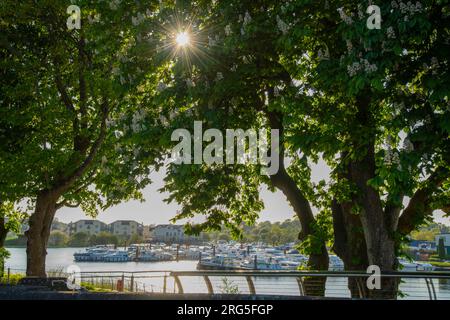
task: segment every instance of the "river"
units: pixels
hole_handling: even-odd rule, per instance
[[[196,270],[197,261],[187,261],[141,262],[110,262],[106,263],[102,262],[75,262],[73,258],[73,254],[84,250],[84,248],[48,248],[47,251],[46,268],[51,271],[65,269],[69,266],[75,264],[80,268],[82,272],[103,271],[145,271],[158,270],[181,271],[189,271]],[[26,248],[7,248],[11,255],[9,259],[6,262],[6,266],[17,272],[24,271],[26,270]]]
[[[49,248],[46,262],[47,270],[52,271],[62,271],[72,265],[78,266],[82,272],[109,271],[127,271],[131,272],[142,271],[191,271],[196,270],[197,261],[188,261],[140,262],[123,262],[119,263],[107,262],[74,262],[73,257],[74,252],[83,251],[85,248]],[[277,278],[268,278],[255,277],[254,282],[257,293],[298,295],[299,289],[295,279]],[[424,279],[405,279],[399,288],[405,295],[404,299],[428,299],[428,289]],[[25,248],[8,248],[11,255],[6,262],[6,267],[10,269],[12,273],[24,273],[26,268],[26,253]],[[347,282],[345,278],[337,278],[327,277],[326,296],[339,297],[349,297],[350,295],[347,289]],[[185,277],[182,281],[185,292],[196,292],[201,291],[206,292],[206,286],[202,277]],[[450,300],[450,279],[434,279],[433,284],[438,299]],[[248,294],[248,286],[245,278],[233,277],[228,287],[237,287],[239,292]],[[162,278],[156,279],[139,279],[138,283],[147,285],[147,292],[149,287],[160,292],[162,288]],[[220,292],[224,290],[223,278],[210,277],[215,292]],[[168,290],[173,291],[176,285],[170,278],[167,283]]]

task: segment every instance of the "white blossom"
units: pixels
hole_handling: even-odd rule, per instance
[[[388,27],[386,31],[387,37],[390,39],[395,39],[396,37],[395,31],[394,30],[392,26],[390,27]]]
[[[195,87],[195,83],[189,78],[185,80],[185,82],[188,88],[190,88]]]
[[[351,25],[353,23],[353,19],[345,13],[343,8],[338,8],[337,11],[338,11],[341,18],[347,25]]]
[[[405,138],[403,145],[403,149],[404,147],[405,151],[410,152],[414,150],[414,146],[412,142],[408,139],[410,138]]]
[[[215,81],[216,79],[216,81],[220,81],[224,79],[222,72],[217,72],[216,77]]]
[[[162,82],[159,82],[156,89],[159,93],[160,92],[164,91],[167,87],[167,85]]]
[[[168,124],[168,122],[167,118],[163,115],[162,114],[159,118],[161,124],[164,126]]]
[[[226,36],[230,36],[232,34],[232,30],[230,25],[227,25],[225,28],[225,32]]]
[[[123,136],[123,132],[119,131],[120,130],[115,130],[115,132],[114,133],[116,138],[118,139],[122,137]]]
[[[347,39],[346,42],[347,50],[349,54],[353,49],[353,46],[351,41]]]
[[[208,45],[211,47],[216,45],[217,41],[213,38],[209,36],[208,37]]]
[[[109,129],[110,128],[114,126],[115,125],[115,121],[114,120],[106,119],[105,123],[107,128]]]
[[[243,23],[244,27],[248,25],[251,21],[252,19],[248,11],[246,11],[244,18],[244,19]]]
[[[121,2],[121,0],[111,0],[109,4],[110,8],[110,9],[115,10],[117,10],[119,5]]]
[[[284,34],[286,34],[288,32],[289,28],[287,24],[277,15],[276,19],[277,21],[277,26],[280,31]]]

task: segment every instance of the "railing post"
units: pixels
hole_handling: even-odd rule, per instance
[[[203,277],[205,281],[208,291],[209,294],[214,294],[214,292],[212,284],[208,276],[206,275],[203,276]]]
[[[251,276],[246,276],[246,279],[249,289],[251,295],[255,295],[256,293],[255,287],[252,279]]]
[[[181,282],[178,276],[179,275],[174,275],[174,279],[177,287],[178,288],[178,292],[179,294],[183,294],[184,292]]]
[[[134,290],[134,274],[132,273],[130,282],[130,286],[131,290],[129,291],[133,292]]]
[[[430,287],[429,280],[429,279],[425,277],[424,279],[427,286],[427,288],[430,300],[434,300],[433,299]]]
[[[9,286],[10,283],[10,267],[8,267],[7,276],[7,282]]]
[[[167,276],[165,273],[164,277],[163,288],[163,293],[166,294],[167,288]]]
[[[296,279],[299,287],[299,292],[300,296],[304,296],[305,294],[305,292],[303,282],[301,277],[297,277]]]
[[[433,280],[434,279],[430,278],[430,282],[433,295],[434,300],[438,300],[437,299],[436,293],[434,285]]]

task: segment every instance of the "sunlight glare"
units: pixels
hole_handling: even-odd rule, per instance
[[[178,34],[177,34],[176,38],[176,42],[179,46],[183,47],[189,44],[190,40],[189,36],[186,32],[182,32]]]

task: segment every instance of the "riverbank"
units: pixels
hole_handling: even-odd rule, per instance
[[[228,294],[204,294],[192,293],[178,294],[148,293],[107,292],[73,291],[52,291],[45,287],[27,286],[4,286],[0,285],[0,300],[312,300],[331,299],[325,298],[298,296],[270,295]]]

